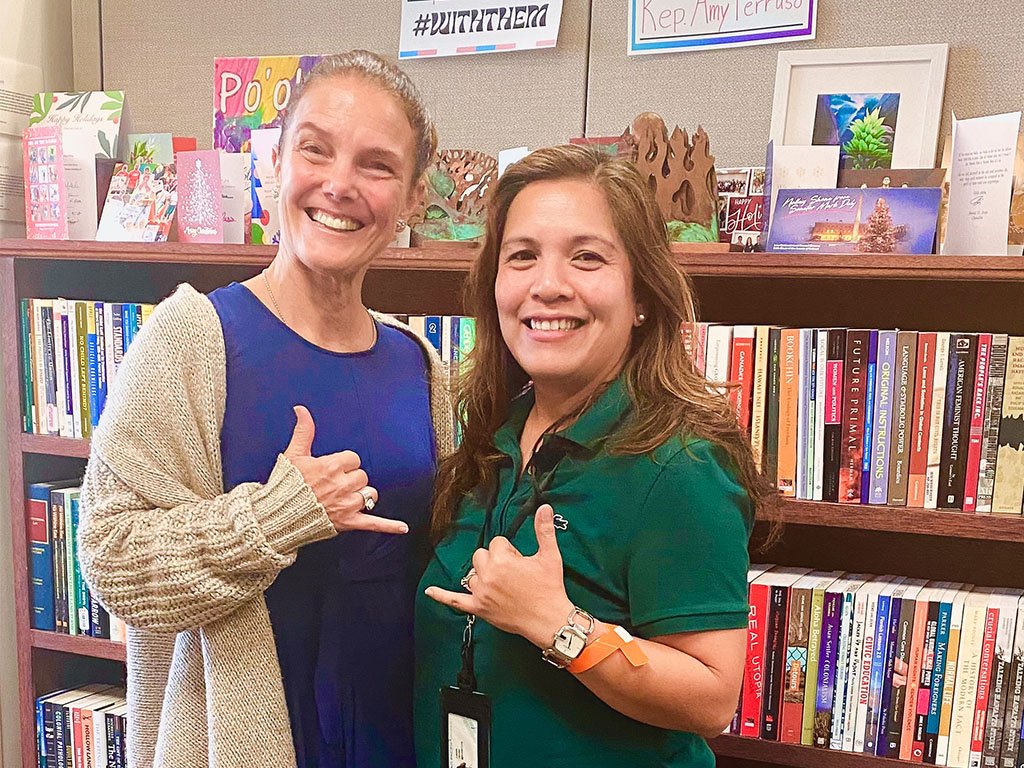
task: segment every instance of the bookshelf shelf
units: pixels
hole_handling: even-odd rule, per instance
[[[827,750],[799,744],[783,743],[733,735],[722,735],[708,742],[718,758],[727,758],[754,761],[759,764],[787,766],[791,768],[820,768],[824,766],[831,768],[894,768],[908,765],[908,762],[865,754]]]
[[[0,240],[0,339],[2,343],[6,436],[14,567],[23,768],[35,767],[35,688],[65,677],[83,676],[125,658],[125,646],[108,641],[35,630],[29,626],[30,601],[24,507],[27,484],[62,475],[89,456],[89,441],[22,433],[19,298],[54,296],[111,301],[158,301],[185,280],[204,291],[254,275],[271,261],[276,249],[266,246],[114,243]],[[693,279],[703,317],[725,323],[768,323],[798,327],[831,326],[1003,332],[1024,336],[1024,259],[997,257],[858,255],[842,256],[747,254],[682,244],[672,247],[678,262]],[[785,499],[765,517],[784,522],[782,539],[755,559],[782,565],[892,573],[997,586],[1024,586],[1019,563],[1024,550],[1024,517],[829,503]],[[366,305],[392,312],[460,314],[460,289],[476,254],[475,246],[461,243],[437,243],[406,249],[390,249],[374,263],[363,289]],[[765,766],[864,768],[893,765],[898,761],[734,736],[722,736],[710,742],[722,768],[757,768]]]
[[[31,647],[56,651],[83,656],[121,661],[126,661],[126,648],[124,644],[101,639],[78,635],[73,636],[59,633],[32,629],[30,633]]]
[[[49,455],[78,458],[89,458],[90,442],[87,440],[36,434],[22,433],[20,437],[21,441],[21,448],[24,453]]]

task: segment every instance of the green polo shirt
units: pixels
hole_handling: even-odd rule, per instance
[[[537,552],[532,512],[542,503],[551,503],[556,515],[556,534],[564,565],[566,591],[571,601],[603,621],[623,626],[642,639],[683,632],[746,627],[747,615],[747,544],[752,522],[751,502],[718,453],[706,441],[671,439],[649,455],[612,455],[605,449],[606,438],[629,417],[632,405],[621,377],[571,427],[547,437],[522,478],[519,439],[533,399],[529,392],[510,405],[510,418],[497,432],[494,445],[503,456],[496,493],[489,499],[469,498],[460,506],[451,532],[440,542],[421,581],[416,604],[416,686],[415,713],[417,762],[423,768],[440,765],[440,688],[454,685],[461,664],[459,648],[466,617],[426,597],[422,590],[431,585],[457,591],[477,546],[504,534],[525,556]],[[474,650],[478,689],[492,697],[491,768],[593,766],[714,766],[714,756],[702,737],[645,725],[611,709],[570,674],[543,661],[540,650],[523,638],[476,621]]]

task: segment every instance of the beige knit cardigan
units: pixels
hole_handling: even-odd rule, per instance
[[[226,400],[225,345],[219,318],[210,300],[186,283],[154,310],[121,363],[93,440],[83,488],[79,552],[83,574],[93,592],[111,613],[127,622],[128,712],[128,751],[130,768],[236,768],[253,764],[266,768],[294,768],[296,762],[275,643],[263,594],[281,570],[293,562],[299,547],[336,535],[335,530],[309,486],[287,458],[279,456],[266,484],[244,483],[224,493],[219,442]],[[443,367],[430,346],[411,333],[422,345],[430,366],[430,402],[439,457],[452,451],[452,423]],[[378,321],[395,326],[395,319],[373,314]]]

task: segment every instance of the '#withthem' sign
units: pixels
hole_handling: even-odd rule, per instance
[[[399,58],[404,59],[419,57],[433,57],[553,47],[557,42],[563,0],[536,0],[532,2],[513,0],[403,0]]]
[[[815,38],[817,0],[630,0],[628,54],[677,52],[686,50],[744,46],[798,41]]]

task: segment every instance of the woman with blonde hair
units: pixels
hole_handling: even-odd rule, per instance
[[[83,487],[80,553],[84,577],[103,604],[128,624],[129,755],[132,768],[198,767],[345,768],[415,766],[412,737],[412,624],[414,588],[428,549],[430,501],[437,460],[451,451],[451,423],[441,366],[427,344],[387,317],[368,311],[360,298],[364,276],[417,204],[436,140],[431,120],[412,82],[397,67],[364,50],[321,59],[289,106],[274,163],[279,188],[281,244],[269,267],[254,278],[202,295],[186,284],[157,307],[124,357],[96,433]]]
[[[681,325],[694,320],[692,288],[672,258],[663,218],[634,166],[585,147],[558,147],[535,152],[505,171],[492,193],[485,241],[467,288],[467,309],[477,317],[477,343],[456,401],[464,429],[461,447],[441,464],[434,514],[435,551],[417,596],[417,754],[421,765],[457,765],[463,755],[476,766],[711,766],[715,760],[704,739],[720,733],[735,712],[743,667],[747,613],[747,544],[756,508],[770,491],[755,469],[750,447],[725,397],[712,390],[684,352]]]

